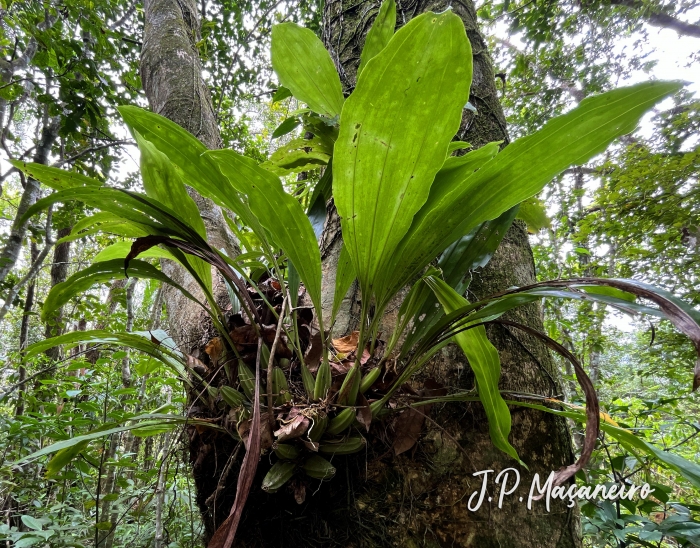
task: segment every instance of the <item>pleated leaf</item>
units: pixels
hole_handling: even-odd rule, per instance
[[[358,71],[359,76],[368,62],[384,49],[392,37],[396,26],[396,7],[395,0],[384,0],[381,5],[379,12],[366,36],[365,41],[361,55]]]
[[[483,405],[488,419],[490,436],[495,446],[515,459],[520,461],[516,451],[508,441],[511,427],[511,417],[509,409],[498,388],[501,369],[498,352],[488,339],[483,325],[455,334],[454,339],[460,347],[467,358],[475,376],[479,398]],[[441,279],[433,277],[427,277],[426,282],[435,293],[446,313],[452,312],[469,303],[463,297],[458,294]]]
[[[634,130],[640,118],[657,103],[680,89],[682,84],[674,82],[647,82],[586,98],[577,108],[566,114],[549,121],[541,130],[508,146],[492,160],[476,172],[464,178],[459,174],[432,187],[428,199],[413,220],[410,230],[405,235],[393,256],[395,260],[393,271],[400,274],[391,279],[388,285],[378,291],[383,302],[420,272],[428,262],[434,258],[451,243],[485,220],[494,219],[507,210],[537,193],[559,173],[571,165],[581,165],[604,150],[616,138]]]
[[[82,344],[102,344],[114,347],[127,347],[144,353],[162,362],[189,384],[191,384],[182,363],[181,354],[158,341],[155,336],[147,332],[140,334],[135,333],[113,332],[105,330],[90,330],[88,331],[75,331],[40,341],[27,347],[25,355],[27,359],[37,355],[51,348],[64,345],[69,348]]]
[[[410,227],[413,217],[426,201],[432,182],[445,159],[449,143],[459,128],[462,109],[468,98],[472,70],[470,46],[461,19],[450,11],[439,15],[427,13],[415,18],[395,34],[388,44],[367,66],[359,77],[355,90],[343,106],[339,136],[334,149],[333,164],[333,194],[340,217],[344,241],[352,260],[364,294],[369,298],[375,283],[386,284],[381,278],[397,277],[392,266],[397,245]]]
[[[340,80],[334,64],[328,52],[319,38],[310,30],[293,23],[282,23],[273,27],[271,48],[272,66],[281,84],[290,90],[296,99],[306,103],[313,111],[333,119],[340,115],[344,100]]]
[[[355,275],[352,262],[345,246],[343,246],[340,253],[335,274],[335,283],[331,319],[331,323],[334,322],[343,300],[355,279]]]
[[[234,189],[247,197],[249,208],[269,235],[271,241],[281,248],[287,257],[291,260],[307,290],[317,311],[321,311],[321,264],[320,253],[313,229],[299,202],[285,191],[279,178],[261,167],[253,160],[240,155],[231,150],[208,151],[207,155],[213,160]]]
[[[129,263],[129,267],[125,272],[123,259],[113,259],[109,261],[95,263],[89,267],[76,273],[66,280],[52,287],[44,303],[42,310],[42,320],[45,321],[51,313],[65,304],[73,297],[83,293],[96,284],[107,281],[129,277],[155,279],[173,286],[195,302],[202,304],[185,289],[155,267],[143,261],[133,260]]]
[[[460,295],[464,295],[470,280],[470,272],[487,264],[511,225],[519,208],[515,207],[509,210],[494,220],[485,222],[475,229],[449,246],[441,255],[438,264],[446,283]],[[428,291],[421,291],[421,295],[415,297],[423,303],[413,317],[413,328],[406,336],[403,345],[403,350],[408,351],[435,323],[443,314],[441,307],[436,306],[437,300],[434,294]]]
[[[196,204],[187,192],[182,179],[177,170],[168,157],[157,149],[153,144],[142,137],[138,132],[134,131],[140,152],[140,162],[142,181],[147,195],[162,204],[179,213],[180,218],[195,231],[205,241],[207,237],[205,225]],[[213,295],[211,266],[200,258],[189,255],[185,259],[197,273],[197,277],[204,285],[204,289],[207,294]]]
[[[109,261],[116,259],[124,259],[130,253],[132,245],[132,241],[122,241],[108,246],[102,249],[92,260],[93,264]],[[149,258],[167,259],[172,260],[177,260],[168,249],[164,249],[159,247],[153,247],[141,253],[137,256],[142,259]]]
[[[119,110],[125,122],[134,135],[137,133],[150,142],[161,152],[167,156],[180,173],[184,183],[193,188],[204,197],[212,199],[215,203],[234,212],[249,227],[259,235],[259,225],[239,194],[221,174],[215,164],[204,153],[208,150],[206,146],[179,125],[159,115],[134,106],[120,106]]]

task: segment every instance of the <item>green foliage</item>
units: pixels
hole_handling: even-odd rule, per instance
[[[674,175],[697,172],[697,154],[683,149],[696,121],[692,108],[671,117],[664,147],[637,143],[612,150],[596,169],[604,180],[587,215],[549,220],[536,194],[563,170],[597,156],[616,138],[633,130],[644,112],[680,87],[674,83],[639,84],[585,99],[575,110],[540,127],[551,112],[561,110],[560,94],[539,94],[540,109],[523,115],[522,127],[542,129],[500,151],[500,142],[453,157],[452,152],[472,147],[452,140],[466,108],[471,77],[470,48],[461,22],[451,13],[419,15],[395,34],[396,4],[385,0],[365,42],[357,86],[346,100],[331,58],[313,31],[286,22],[272,29],[272,64],[280,83],[268,126],[261,133],[223,114],[224,140],[246,154],[225,150],[209,152],[195,137],[163,118],[130,105],[119,109],[140,148],[144,194],[103,186],[102,179],[21,162],[14,165],[56,191],[29,211],[28,220],[50,205],[77,200],[97,212],[79,220],[64,240],[96,239],[80,261],[92,263],[49,291],[42,308],[45,319],[63,305],[72,322],[109,318],[103,329],[72,332],[29,346],[21,363],[41,373],[41,353],[59,345],[74,349],[66,373],[39,377],[36,389],[22,388],[29,409],[26,415],[2,424],[0,443],[10,448],[8,462],[20,463],[23,485],[3,479],[21,503],[12,526],[1,526],[0,537],[20,546],[46,541],[55,546],[92,542],[92,535],[117,526],[94,512],[106,500],[124,511],[118,530],[133,544],[147,544],[152,515],[145,504],[131,502],[150,488],[158,474],[154,455],[136,449],[135,457],[151,464],[135,471],[128,450],[134,435],[160,440],[184,420],[183,397],[162,409],[164,391],[185,380],[203,407],[232,418],[221,431],[237,437],[272,400],[279,432],[294,420],[292,408],[304,408],[308,432],[279,445],[262,487],[273,493],[296,475],[329,480],[336,467],[301,444],[301,438],[329,456],[365,450],[366,442],[354,432],[407,400],[401,386],[452,339],[461,346],[476,376],[477,392],[451,394],[435,401],[482,401],[494,445],[518,460],[510,441],[510,404],[499,391],[500,361],[481,324],[498,321],[505,312],[546,297],[565,298],[584,306],[563,305],[548,334],[558,337],[571,327],[571,310],[596,311],[604,303],[622,311],[672,319],[697,341],[697,313],[671,295],[641,284],[590,279],[607,271],[595,243],[615,242],[615,272],[631,277],[646,268],[655,280],[695,301],[698,293],[682,257],[685,247],[668,235],[674,231],[695,235],[693,189],[680,188]],[[594,453],[588,477],[618,481],[621,474],[654,474],[666,484],[678,475],[696,489],[700,478],[692,451],[683,447],[692,423],[671,420],[662,404],[649,406],[635,394],[609,407],[629,423],[616,425],[603,414],[604,445]],[[551,261],[545,265],[554,278],[561,272],[588,279],[547,284],[468,304],[468,273],[486,264],[517,214],[535,234],[548,229],[573,244],[565,269]],[[174,260],[190,272],[203,295],[223,352],[206,363],[219,365],[217,386],[199,359],[181,353],[146,320],[159,282],[175,285],[150,259]],[[675,493],[652,506],[585,505],[582,509],[591,537],[646,542],[697,541],[691,496]],[[253,55],[262,46],[246,41],[245,14],[271,9],[272,4],[252,5],[210,5],[199,46],[206,64],[232,76],[214,90],[217,101],[227,113],[234,102],[224,94],[231,81],[269,88],[259,65],[252,69],[224,47],[232,35]],[[340,212],[343,238],[329,317],[322,317],[321,256],[317,243],[331,196]],[[203,222],[185,184],[235,214],[226,220],[247,253],[231,258],[210,246]],[[637,348],[633,364],[662,385],[672,379],[676,392],[687,389],[689,347],[679,355],[656,355]],[[341,301],[356,278],[363,293],[362,329],[351,341],[331,340],[323,329],[334,323]],[[114,310],[100,303],[92,287],[126,277],[145,280],[142,310],[137,311],[136,333],[124,333],[125,290],[112,285]],[[228,328],[230,316],[244,318],[254,340],[262,340],[263,320],[279,324],[288,355],[275,354],[267,338],[256,355]],[[415,282],[400,310],[398,327],[384,346],[377,325],[389,301],[410,282]],[[184,493],[183,478],[166,466],[166,447],[158,465],[165,468],[171,507],[184,513],[193,503]],[[559,17],[556,5],[533,28],[525,4],[514,28],[524,29],[533,40],[551,39],[547,17]],[[582,422],[593,422],[580,407],[550,401],[528,405]],[[119,488],[99,499],[94,494],[104,469],[121,470]],[[312,339],[298,299],[302,282],[321,332]],[[39,508],[46,488],[62,490],[62,503],[33,516],[27,501]],[[142,382],[141,392],[132,386],[115,389],[125,359]],[[196,532],[170,515],[173,538],[195,542]],[[223,278],[229,303],[215,299],[211,265]],[[377,382],[392,359],[399,375],[388,388]],[[573,340],[586,357],[602,348],[603,336],[591,344]],[[261,135],[280,140],[276,152],[265,158]],[[659,336],[674,349],[682,345],[663,324]],[[92,362],[79,356],[96,345],[105,357]],[[304,4],[294,17],[317,17],[317,6]],[[672,269],[651,263],[661,252],[674,259]],[[611,366],[604,393],[622,382]],[[279,178],[322,168],[302,181]],[[531,58],[522,57],[517,68],[524,81]],[[18,86],[3,89],[4,99],[14,101]],[[255,363],[271,372],[255,382]],[[658,510],[672,516],[660,522],[647,516]],[[210,422],[188,420],[194,428],[213,428]],[[682,402],[685,414],[696,412],[691,403]],[[110,354],[109,348],[128,348],[135,351]],[[488,2],[481,14],[497,16]],[[310,108],[293,111],[296,99]],[[618,356],[620,370],[632,367]],[[105,450],[120,443],[112,458]],[[587,90],[605,87],[593,81]],[[152,312],[160,320],[159,302]]]

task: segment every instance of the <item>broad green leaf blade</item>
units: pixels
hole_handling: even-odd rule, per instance
[[[205,240],[207,236],[205,226],[194,200],[190,197],[178,172],[167,156],[161,152],[149,141],[135,131],[135,135],[140,151],[140,162],[141,174],[145,191],[148,196],[176,212],[183,221],[195,230]]]
[[[396,246],[410,227],[413,217],[425,202],[435,175],[444,163],[448,146],[460,126],[462,109],[468,97],[472,71],[470,46],[461,19],[450,11],[439,15],[426,13],[415,18],[395,34],[387,46],[367,66],[359,77],[356,88],[343,107],[339,136],[334,148],[333,165],[333,196],[340,216],[344,241],[351,257],[365,298],[371,297],[374,284],[381,281],[381,277],[396,277],[394,269],[387,266],[395,261]]]
[[[354,271],[351,259],[344,245],[342,246],[335,274],[335,281],[331,320],[331,326],[334,322],[337,314],[340,309],[342,302],[356,277]]]
[[[28,359],[54,347],[65,345],[70,348],[80,344],[103,344],[115,347],[127,347],[144,353],[158,359],[189,384],[191,383],[182,363],[181,354],[160,341],[154,342],[158,339],[148,331],[141,334],[113,332],[102,330],[90,330],[88,331],[76,331],[34,343],[27,348],[25,354]]]
[[[640,118],[657,103],[680,89],[682,84],[674,82],[648,82],[586,98],[577,108],[566,114],[549,121],[541,130],[508,146],[484,167],[465,179],[455,177],[441,185],[433,185],[428,199],[413,220],[410,230],[403,238],[394,255],[397,260],[393,270],[400,273],[387,288],[382,289],[382,298],[386,299],[420,273],[423,267],[456,239],[485,220],[493,219],[512,207],[537,193],[559,173],[571,165],[581,165],[602,151],[616,138],[634,130]]]
[[[300,204],[296,199],[285,191],[279,178],[257,165],[254,160],[242,156],[231,150],[210,151],[206,154],[217,164],[222,173],[236,190],[247,197],[250,209],[269,235],[272,241],[279,246],[295,266],[319,314],[321,309],[321,264],[320,253],[313,229]]]
[[[467,272],[487,265],[493,255],[508,231],[519,209],[517,206],[505,212],[497,218],[483,223],[475,229],[449,246],[441,255],[437,266],[442,270],[444,279],[458,294],[463,295],[469,284]]]
[[[536,197],[532,197],[522,202],[520,205],[517,217],[525,222],[529,233],[534,234],[544,228],[547,228],[551,226],[551,221],[547,215],[545,203]]]
[[[42,318],[44,322],[50,314],[65,304],[74,296],[83,293],[97,283],[118,279],[129,277],[155,279],[174,286],[186,296],[204,307],[201,303],[184,288],[150,264],[139,260],[132,260],[126,273],[123,259],[114,259],[109,261],[95,263],[89,267],[74,274],[67,280],[52,287],[45,301],[42,311]]]
[[[29,176],[39,181],[46,186],[55,190],[65,190],[70,188],[83,187],[95,187],[104,186],[103,182],[76,172],[68,171],[59,168],[47,166],[42,164],[9,160],[12,165]]]
[[[57,244],[68,242],[95,234],[99,233],[110,234],[121,236],[128,238],[136,238],[149,235],[149,227],[125,220],[113,213],[101,211],[89,216],[83,218],[76,222],[72,229],[70,234],[58,240]]]
[[[307,104],[313,111],[331,118],[339,117],[343,104],[343,97],[341,83],[334,64],[328,52],[318,37],[310,30],[293,23],[282,23],[273,27],[271,48],[272,66],[279,79],[280,83],[291,91],[295,98]]]
[[[285,135],[289,133],[299,126],[301,122],[298,117],[294,116],[285,119],[273,132],[271,138],[275,139]]]
[[[520,462],[517,453],[508,440],[511,427],[511,418],[509,409],[498,388],[501,367],[498,352],[488,339],[484,326],[479,326],[457,334],[454,338],[467,358],[475,376],[478,393],[488,419],[490,436],[495,446]],[[466,300],[441,280],[432,276],[425,279],[426,283],[433,289],[441,304],[447,313],[452,312],[467,304]]]
[[[396,7],[395,0],[384,0],[381,5],[380,9],[371,27],[366,36],[360,60],[360,64],[357,72],[358,76],[363,70],[367,63],[385,48],[394,34],[396,23]]]
[[[93,264],[103,262],[110,261],[116,259],[125,259],[131,250],[132,245],[132,241],[122,241],[108,246],[101,250],[92,260]],[[170,252],[169,250],[158,247],[152,247],[137,256],[142,259],[149,258],[153,258],[177,260]],[[123,271],[123,263],[122,268]]]
[[[143,184],[147,195],[161,204],[177,212],[182,222],[192,228],[203,240],[207,240],[207,235],[205,225],[196,204],[187,192],[184,184],[177,170],[168,157],[157,149],[153,144],[142,137],[137,131],[133,131],[140,150],[140,165]],[[198,280],[204,284],[204,289],[207,294],[213,294],[213,288],[211,266],[201,259],[193,256],[187,256],[186,260],[197,273]]]
[[[447,284],[454,289],[460,295],[464,295],[471,279],[470,272],[487,264],[511,225],[518,210],[517,206],[491,221],[487,221],[449,246],[442,254],[438,262],[438,266],[442,271],[443,277]],[[427,332],[443,314],[441,308],[436,305],[437,301],[434,294],[429,291],[422,291],[420,297],[415,297],[422,299],[423,303],[413,317],[413,329],[407,334],[402,347],[402,352],[408,352],[414,344],[424,336]]]
[[[204,242],[194,230],[179,219],[178,215],[168,208],[150,199],[144,195],[124,190],[102,186],[89,188],[83,187],[61,190],[37,201],[26,211],[21,220],[22,223],[39,212],[53,204],[60,202],[66,203],[74,201],[80,201],[91,207],[111,213],[129,222],[148,230],[150,235],[173,236],[200,244]]]
[[[234,212],[246,226],[250,227],[260,239],[265,237],[257,221],[240,194],[228,182],[221,174],[217,166],[205,153],[209,149],[195,137],[177,124],[161,116],[137,107],[129,106],[120,106],[119,111],[133,135],[137,133],[150,142],[161,152],[166,155],[179,171],[184,182],[205,197],[211,199],[217,204]]]
[[[325,140],[314,137],[311,139],[299,138],[293,140],[277,149],[270,157],[271,158],[260,166],[278,175],[289,175],[287,174],[317,169],[328,164],[332,153],[332,146],[329,146]]]

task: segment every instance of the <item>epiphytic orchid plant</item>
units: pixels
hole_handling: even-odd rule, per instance
[[[76,224],[70,239],[101,231],[127,239],[103,250],[90,267],[53,288],[43,307],[46,315],[98,282],[126,276],[153,278],[176,287],[210,314],[215,329],[202,362],[164,343],[164,337],[95,331],[72,333],[33,345],[29,355],[58,344],[101,343],[130,346],[156,357],[177,371],[189,386],[190,398],[205,401],[210,413],[224,415],[223,428],[233,436],[245,438],[247,447],[232,516],[217,533],[219,540],[231,543],[263,449],[278,455],[263,482],[263,490],[276,491],[295,475],[328,480],[336,469],[324,456],[352,453],[365,447],[364,430],[391,408],[445,401],[480,401],[485,408],[494,445],[519,461],[509,439],[511,420],[508,404],[524,405],[586,421],[586,442],[579,461],[556,474],[560,484],[586,465],[600,428],[638,450],[656,451],[625,430],[601,421],[593,386],[574,356],[544,334],[500,317],[508,310],[546,297],[595,300],[632,314],[647,313],[668,319],[700,348],[700,314],[670,294],[637,281],[592,279],[558,280],[510,290],[473,304],[465,299],[464,273],[486,263],[514,219],[519,204],[537,194],[556,175],[601,153],[614,139],[633,130],[644,113],[682,86],[674,82],[648,82],[584,99],[576,109],[547,123],[541,130],[502,149],[495,142],[457,157],[453,153],[470,145],[453,141],[469,98],[472,73],[471,50],[462,21],[451,12],[421,14],[395,33],[395,1],[386,0],[368,35],[354,91],[345,99],[332,59],[313,32],[288,22],[273,28],[272,63],[281,84],[276,97],[292,96],[308,106],[277,128],[276,137],[303,125],[307,138],[292,139],[262,165],[231,150],[208,151],[200,141],[169,120],[133,106],[119,109],[139,146],[144,193],[121,190],[84,176],[36,164],[16,163],[17,167],[56,191],[31,207],[25,219],[56,202],[79,200],[98,212]],[[506,401],[499,390],[500,364],[498,353],[486,337],[485,324],[499,322],[531,333],[572,362],[588,403],[585,412],[574,408],[552,409],[542,403]],[[440,348],[453,341],[463,349],[476,380],[476,390],[407,403],[402,387]],[[235,232],[244,227],[257,237],[259,249],[233,258],[208,245],[204,224],[186,184],[236,216],[230,223]],[[335,278],[335,298],[330,316],[323,317],[321,298],[322,272],[318,238],[331,196],[340,215],[343,245]],[[344,296],[355,279],[363,295],[360,330],[342,339],[330,339],[329,332]],[[324,168],[305,212],[297,198],[286,192],[279,175]],[[191,294],[146,259],[175,260],[196,280],[202,296]],[[384,341],[379,341],[379,322],[389,302],[409,283],[413,286],[402,304],[395,331]],[[214,290],[212,266],[227,286],[231,307],[221,307]],[[255,283],[250,274],[262,264],[268,272]],[[301,283],[312,308],[300,306]],[[397,364],[395,372],[384,369],[389,360]],[[696,367],[694,389],[699,385],[700,371]]]

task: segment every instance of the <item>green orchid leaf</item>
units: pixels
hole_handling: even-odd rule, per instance
[[[286,119],[273,131],[271,138],[276,139],[285,135],[291,132],[298,127],[301,123],[298,117],[293,116]]]
[[[155,267],[143,261],[133,260],[129,263],[129,268],[125,271],[123,259],[113,259],[109,261],[95,263],[89,267],[76,273],[66,280],[52,287],[44,303],[42,311],[42,318],[45,322],[52,312],[63,306],[73,297],[83,293],[96,284],[116,279],[123,279],[127,277],[154,279],[172,285],[193,301],[205,308],[203,304],[200,302],[185,289]]]
[[[166,155],[161,152],[151,143],[145,139],[135,129],[134,134],[140,150],[140,165],[143,184],[147,195],[173,211],[177,211],[180,219],[195,231],[204,241],[207,237],[206,229],[197,205],[187,192],[184,183],[175,167]],[[213,283],[210,265],[198,257],[189,256],[185,259],[197,274],[197,278],[207,295],[213,295]]]
[[[381,5],[378,13],[371,27],[366,36],[360,59],[360,64],[357,72],[358,76],[363,70],[367,63],[384,49],[394,34],[396,23],[396,5],[395,0],[384,0]]]
[[[192,385],[182,362],[182,355],[164,343],[150,332],[136,333],[123,333],[104,330],[72,331],[62,335],[37,342],[27,347],[25,356],[28,359],[56,346],[72,347],[83,344],[102,344],[114,347],[127,347],[148,355],[162,362],[188,384]]]
[[[340,115],[344,100],[340,80],[331,57],[321,41],[313,32],[294,23],[282,23],[273,27],[271,50],[272,66],[279,79],[280,83],[291,91],[296,99],[308,105],[313,111],[332,119]]]
[[[333,324],[342,303],[342,302],[356,277],[354,271],[351,259],[347,250],[343,244],[340,254],[335,274],[334,293],[331,317],[331,325]]]
[[[215,164],[204,153],[208,150],[204,144],[177,124],[161,116],[137,107],[129,106],[120,106],[119,111],[133,135],[139,134],[161,152],[166,155],[179,172],[184,183],[193,188],[201,195],[214,201],[217,205],[231,210],[239,217],[245,225],[261,232],[257,219],[249,210],[242,197],[222,176]]]
[[[491,439],[495,446],[515,459],[520,461],[516,451],[508,441],[511,427],[511,417],[509,409],[498,388],[501,369],[498,352],[488,339],[483,325],[455,334],[454,339],[460,347],[467,358],[475,376],[479,398],[483,405],[489,422],[489,430]],[[453,312],[466,304],[466,300],[442,280],[429,275],[425,280],[436,296],[447,313]]]
[[[446,283],[460,295],[464,295],[470,280],[470,272],[487,264],[510,227],[518,210],[517,206],[492,221],[487,221],[449,246],[441,255],[438,264]],[[420,296],[415,296],[424,302],[413,316],[413,328],[406,336],[402,348],[402,352],[408,352],[416,342],[421,339],[443,314],[442,309],[436,306],[437,301],[433,293],[429,291],[422,291]]]
[[[607,417],[601,415],[600,429],[622,444],[627,449],[634,454],[639,451],[658,460],[664,467],[675,471],[691,483],[695,488],[700,488],[700,465],[671,452],[660,449],[637,436],[632,432],[617,425]],[[527,402],[507,400],[509,404],[538,410],[572,419],[581,423],[586,423],[586,415],[584,410],[563,402],[553,402],[565,406],[564,410],[553,409],[544,405]]]
[[[41,164],[21,161],[9,160],[12,165],[29,176],[41,182],[41,183],[54,190],[64,190],[79,187],[96,187],[103,186],[105,183],[93,178],[83,175],[79,173]]]
[[[268,161],[260,166],[278,175],[284,175],[317,169],[328,164],[332,153],[332,145],[330,148],[325,141],[314,136],[311,140],[302,138],[295,139],[282,146],[271,155]]]
[[[102,249],[92,260],[93,264],[119,259],[123,261],[130,252],[132,245],[132,241],[122,241],[108,246]],[[149,258],[167,259],[177,261],[177,260],[169,250],[158,247],[152,247],[137,256],[142,259]]]
[[[413,19],[395,34],[388,44],[367,66],[359,77],[356,88],[345,104],[342,112],[339,137],[335,144],[333,160],[333,193],[341,222],[344,241],[350,255],[365,299],[371,297],[374,285],[388,285],[387,278],[397,278],[394,266],[396,247],[410,227],[413,217],[424,204],[436,174],[444,163],[449,143],[459,128],[463,106],[468,98],[472,72],[470,47],[461,19],[451,12],[439,14],[426,13]]]
[[[161,425],[186,423],[196,425],[201,425],[207,428],[211,428],[225,433],[227,431],[223,428],[205,421],[190,418],[182,416],[157,413],[150,413],[126,418],[125,420],[136,421],[132,424],[116,426],[112,426],[116,423],[105,425],[89,433],[57,442],[28,455],[13,463],[13,465],[18,465],[32,462],[43,456],[79,445],[97,439],[117,433],[138,429],[153,428]]]
[[[72,228],[70,234],[56,241],[57,244],[69,242],[95,234],[102,233],[120,236],[128,238],[136,238],[146,236],[150,234],[147,226],[125,220],[115,214],[108,212],[98,212],[94,214],[78,220]]]
[[[231,150],[208,151],[207,155],[214,161],[236,191],[247,196],[249,208],[275,244],[280,247],[298,271],[301,280],[305,286],[317,311],[321,311],[321,264],[320,253],[312,227],[301,206],[296,199],[285,191],[279,178],[261,167],[253,160],[240,155]]]
[[[512,207],[536,194],[559,173],[571,165],[580,165],[604,150],[616,138],[634,130],[640,118],[657,103],[680,89],[682,84],[675,82],[647,82],[586,98],[577,108],[564,115],[549,121],[541,130],[510,145],[479,170],[465,178],[456,176],[439,184],[433,184],[428,199],[414,218],[411,226],[392,256],[397,259],[392,270],[399,273],[381,292],[382,301],[388,298],[421,272],[425,265],[454,241],[485,220],[493,219]]]

